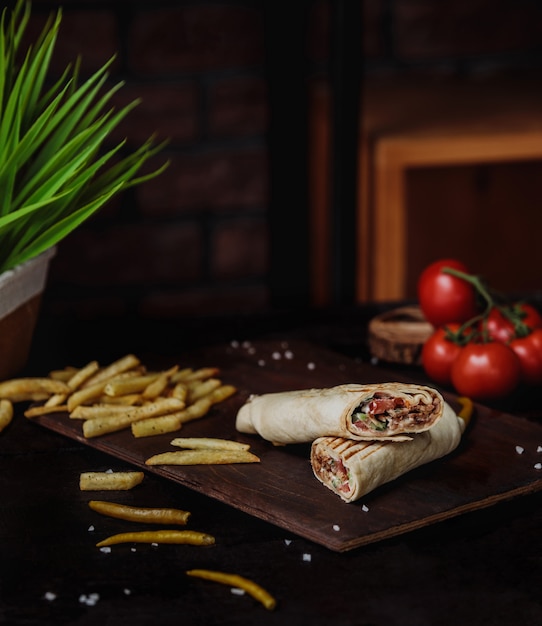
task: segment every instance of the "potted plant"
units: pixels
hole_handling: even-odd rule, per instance
[[[4,378],[19,370],[26,361],[49,262],[58,243],[118,193],[158,175],[166,167],[167,163],[145,175],[140,174],[143,165],[163,147],[151,138],[138,148],[126,153],[124,141],[111,145],[111,133],[139,101],[133,102],[117,110],[110,104],[114,94],[122,87],[122,83],[107,87],[112,58],[87,79],[81,81],[78,61],[68,66],[59,79],[51,81],[49,67],[62,19],[61,8],[50,17],[36,41],[23,51],[23,38],[31,13],[30,0],[17,0],[11,12],[4,8],[0,25],[0,378]]]

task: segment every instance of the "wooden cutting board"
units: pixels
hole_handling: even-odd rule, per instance
[[[243,435],[235,431],[235,417],[238,409],[250,394],[316,387],[327,387],[341,383],[395,380],[385,371],[303,342],[259,341],[237,345],[224,345],[199,351],[188,363],[184,356],[180,366],[220,366],[222,381],[237,385],[239,393],[213,408],[206,418],[186,424],[178,435],[223,437],[248,442],[261,459],[260,464],[180,467],[147,467],[144,460],[155,453],[174,449],[169,443],[175,434],[136,439],[127,431],[87,440],[83,437],[79,420],[70,420],[66,414],[50,414],[35,419],[36,423],[107,453],[119,460],[174,481],[338,552],[345,551],[388,538],[542,488],[542,471],[534,466],[542,461],[542,424],[480,406],[458,449],[447,457],[433,462],[379,488],[356,502],[347,504],[315,479],[309,461],[309,445],[275,447],[257,436]],[[454,406],[455,398],[446,394],[446,399]]]

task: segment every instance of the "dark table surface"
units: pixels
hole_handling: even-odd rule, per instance
[[[97,534],[118,532],[118,521],[94,514],[86,505],[97,493],[79,491],[79,473],[95,467],[119,469],[120,463],[105,454],[44,429],[23,418],[20,408],[12,424],[0,435],[0,624],[194,625],[233,624],[390,625],[506,625],[542,623],[542,493],[528,495],[345,553],[333,552],[166,479],[150,474],[138,489],[138,497],[157,506],[188,508],[218,540],[211,548],[188,546],[140,546],[103,553],[95,547]],[[103,363],[133,351],[146,362],[165,357],[180,359],[186,350],[225,341],[251,339],[268,335],[304,338],[357,359],[369,359],[366,342],[367,320],[380,309],[368,307],[338,312],[289,313],[229,319],[211,318],[167,323],[138,320],[91,320],[40,319],[25,375],[43,375],[55,368],[96,359]],[[277,608],[271,613],[248,596],[233,595],[228,587],[187,578],[184,571],[195,566],[239,573],[259,582],[277,598]],[[542,411],[528,402],[520,409],[542,418]],[[424,377],[418,368],[407,368],[409,377]],[[132,492],[124,492],[123,501],[130,502]]]

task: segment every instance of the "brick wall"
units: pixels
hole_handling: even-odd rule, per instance
[[[127,81],[118,98],[119,105],[139,97],[143,100],[119,130],[135,145],[154,133],[170,140],[162,155],[171,161],[168,170],[159,178],[122,195],[62,242],[52,267],[45,305],[48,312],[89,317],[134,314],[156,317],[170,317],[215,312],[230,313],[262,310],[269,306],[269,166],[266,134],[269,116],[265,68],[264,1],[150,0],[66,0],[62,3],[35,0],[30,32],[36,32],[50,11],[61,4],[64,15],[53,68],[59,72],[79,54],[84,72],[92,72],[117,52],[111,79]],[[542,6],[534,0],[365,0],[363,50],[367,73],[441,72],[459,74],[540,67],[542,59]],[[325,0],[310,3],[307,51],[313,76],[326,75],[329,46],[329,7]]]

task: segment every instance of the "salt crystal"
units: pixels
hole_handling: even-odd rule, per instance
[[[542,469],[542,463],[536,463],[534,466],[535,469],[540,470]]]
[[[156,547],[158,547],[159,544],[155,542],[153,542],[152,541],[151,546]]]
[[[286,350],[284,354],[284,355],[287,360],[292,360],[294,357],[294,355],[292,351],[290,350]]]
[[[517,454],[523,454],[524,450],[524,448],[523,447],[518,445],[518,446],[515,447]]]
[[[240,588],[234,587],[230,589],[232,594],[241,596],[245,594],[245,590],[244,590]]]
[[[542,447],[540,444],[537,448],[537,452],[539,453],[542,452]]]
[[[271,354],[273,360],[279,360],[281,359],[281,355],[280,352],[276,351]]]
[[[111,547],[109,546],[104,546],[100,548],[100,551],[103,553],[110,553],[111,551]]]
[[[307,363],[307,367],[309,370],[313,370],[317,367],[316,366],[314,362],[311,362]]]
[[[266,363],[264,359],[260,359],[258,360],[258,364],[260,367],[264,367],[266,364]]]
[[[240,344],[239,341],[235,340],[232,340],[230,343],[231,347],[234,348],[238,348]]]
[[[289,546],[292,542],[293,541],[289,539],[285,539],[284,541],[285,545]]]
[[[88,532],[93,532],[95,529],[96,528],[92,525],[91,524],[88,528]]]
[[[127,588],[126,587],[123,591],[126,596],[131,595],[131,590]]]
[[[111,469],[106,470],[105,474],[106,473],[111,474],[113,473],[113,469],[109,468]]]
[[[79,597],[79,602],[88,606],[93,606],[98,602],[99,598],[100,597],[98,593],[93,593],[89,594],[81,594]]]
[[[248,354],[252,355],[256,353],[256,348],[252,347],[250,347],[247,352],[248,352]]]
[[[245,349],[250,347],[251,346],[251,342],[247,340],[246,340],[242,342],[242,347],[245,348]]]
[[[44,595],[44,599],[48,600],[49,601],[53,601],[56,599],[57,595],[53,592],[47,591]]]
[[[363,503],[362,507],[361,507],[363,512],[368,512],[369,510],[368,506],[364,504]]]
[[[135,552],[137,551],[135,547],[131,547],[131,552]]]
[[[305,553],[304,553],[302,557],[304,562],[310,562],[312,558],[311,554]]]
[[[338,524],[334,524],[333,526],[333,530],[337,532],[340,531],[340,526]]]
[[[373,365],[377,365],[379,362],[379,361],[378,357],[373,357],[370,359],[370,363]]]

